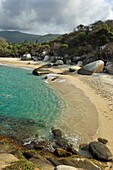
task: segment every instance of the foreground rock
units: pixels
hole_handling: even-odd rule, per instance
[[[79,168],[85,170],[103,170],[104,168],[104,166],[98,161],[94,161],[87,158],[83,158],[79,156],[78,157],[76,156],[72,156],[74,157],[62,158],[49,158],[49,160],[57,169],[57,166],[62,165],[70,166],[74,168],[78,168],[79,170]]]
[[[92,62],[84,66],[84,69],[91,72],[96,73],[103,72],[104,66],[104,62],[102,60],[99,60]]]
[[[37,68],[33,70],[32,73],[34,75],[38,76],[46,74],[50,74],[51,72],[51,71],[45,68]]]
[[[5,168],[7,166],[12,165],[10,164],[16,161],[18,161],[18,160],[14,155],[5,153],[1,153],[0,156],[0,169]]]
[[[110,151],[106,145],[100,142],[91,142],[89,145],[89,150],[95,159],[101,160],[104,161],[108,161],[112,160],[112,155]]]

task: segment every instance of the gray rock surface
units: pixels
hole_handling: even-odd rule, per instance
[[[80,169],[70,166],[62,165],[57,166],[54,170],[80,170]]]
[[[92,62],[84,66],[84,70],[85,69],[94,73],[101,72],[103,72],[104,66],[104,62],[102,60],[98,60],[93,62]]]
[[[112,159],[112,155],[108,147],[104,144],[100,142],[91,142],[89,145],[89,150],[95,159],[106,161],[110,161]]]

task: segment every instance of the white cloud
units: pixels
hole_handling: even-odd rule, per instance
[[[0,0],[0,28],[3,29],[14,30],[18,30],[26,32],[30,32],[39,34],[52,33],[63,33],[72,31],[74,27],[75,27],[80,24],[84,24],[86,25],[94,22],[98,20],[102,20],[113,19],[113,2],[110,0],[92,0],[94,1],[88,0],[60,0],[62,1],[56,0],[24,0],[26,1],[20,0]]]

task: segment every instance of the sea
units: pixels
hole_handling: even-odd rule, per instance
[[[32,139],[37,137],[40,138],[48,138],[49,135],[51,130],[54,126],[55,119],[58,117],[61,111],[62,107],[64,101],[60,98],[59,94],[44,82],[44,78],[32,75],[32,69],[18,68],[0,65],[0,135],[3,135],[8,136],[20,141],[24,141],[24,142],[32,138]]]

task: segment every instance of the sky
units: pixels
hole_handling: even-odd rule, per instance
[[[30,33],[36,34],[40,34],[42,35],[50,33],[57,33],[62,34],[70,32],[72,32],[74,28],[80,24],[88,25],[97,21],[100,20],[104,21],[108,19],[113,19],[113,0],[92,0],[94,1],[88,0],[0,0],[0,30],[13,30]]]

